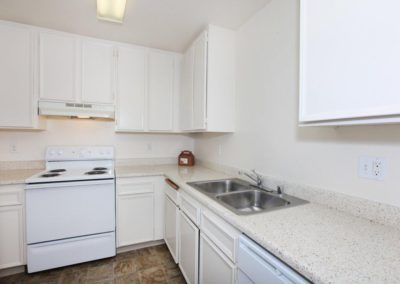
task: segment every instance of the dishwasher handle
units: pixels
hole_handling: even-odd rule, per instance
[[[166,177],[165,181],[169,186],[176,190],[179,190],[179,186],[172,181],[171,179],[167,178]]]

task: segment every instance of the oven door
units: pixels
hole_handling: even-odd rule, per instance
[[[96,234],[115,231],[115,183],[113,178],[109,180],[103,180],[36,184],[28,184],[26,187],[26,211],[27,243],[32,244],[49,241]]]

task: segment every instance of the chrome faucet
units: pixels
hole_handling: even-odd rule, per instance
[[[262,182],[263,184],[262,177],[262,176],[253,169],[252,171],[251,169],[251,173],[246,172],[242,171],[238,171],[239,175],[244,175],[251,179],[252,180],[256,183],[257,187],[262,187]]]
[[[241,175],[247,176],[250,179],[256,183],[256,187],[257,187],[266,191],[270,192],[274,192],[279,195],[281,195],[283,194],[283,190],[282,186],[277,186],[277,187],[276,191],[270,190],[267,189],[263,187],[263,184],[262,175],[258,174],[254,168],[250,173],[243,171],[239,171],[238,174]]]

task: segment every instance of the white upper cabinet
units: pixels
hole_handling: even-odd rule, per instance
[[[64,101],[72,102],[76,100],[77,92],[77,41],[76,37],[60,33],[41,32],[39,38],[39,45],[40,51],[39,55],[40,61],[40,98],[45,100]]]
[[[182,83],[180,110],[180,125],[182,130],[191,131],[226,132],[234,132],[235,110],[235,33],[230,30],[210,25],[193,43],[185,53],[182,69]]]
[[[174,93],[174,55],[166,52],[149,50],[148,59],[148,129],[151,131],[169,131],[173,130],[173,115],[174,109],[173,105]]]
[[[84,40],[82,43],[82,101],[89,103],[97,103],[112,104],[114,100],[113,78],[114,74],[114,48],[112,44],[93,40]]]
[[[194,43],[194,55],[193,78],[193,124],[192,128],[195,130],[201,130],[206,129],[206,109],[207,87],[207,32],[203,32]]]
[[[182,75],[181,84],[180,107],[180,128],[185,131],[192,130],[193,120],[193,79],[194,57],[194,46],[191,46],[185,53],[182,62]]]
[[[85,38],[77,35],[48,30],[39,30],[39,85],[40,100],[47,101],[106,104],[110,105],[114,105],[114,76],[115,68],[114,47],[113,43],[95,39]]]
[[[355,1],[337,0],[333,1],[325,0],[301,0],[300,61],[300,99],[299,120],[302,125],[316,125],[372,124],[400,122],[400,82],[399,78],[400,66],[400,31],[398,21],[399,1],[391,0],[379,1],[379,9],[375,0]]]
[[[177,103],[179,89],[176,84],[179,84],[180,70],[178,67],[181,58],[179,54],[163,51],[128,45],[118,46],[117,53],[117,72],[116,76],[117,94],[116,102],[117,104],[116,113],[117,119],[116,130],[122,132],[141,132],[145,131],[160,132],[170,132],[177,131],[178,119],[178,112],[179,108],[175,106]]]
[[[0,22],[0,38],[1,36],[0,52],[0,128],[19,128],[34,129],[42,127],[37,114],[37,97],[35,72],[37,57],[34,53],[37,49],[34,32],[26,26],[4,22]]]
[[[144,131],[145,110],[146,88],[146,51],[144,48],[126,47],[118,47],[117,74],[117,89],[116,112],[116,129],[120,131]]]

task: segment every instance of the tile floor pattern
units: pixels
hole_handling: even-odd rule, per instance
[[[178,267],[174,262],[165,244],[153,247],[137,250],[119,254],[115,257],[66,267],[32,274],[22,273],[0,278],[0,284],[22,283],[59,284],[78,284],[82,283],[89,284],[93,283],[100,284],[146,284],[155,283],[182,284],[186,283]]]

